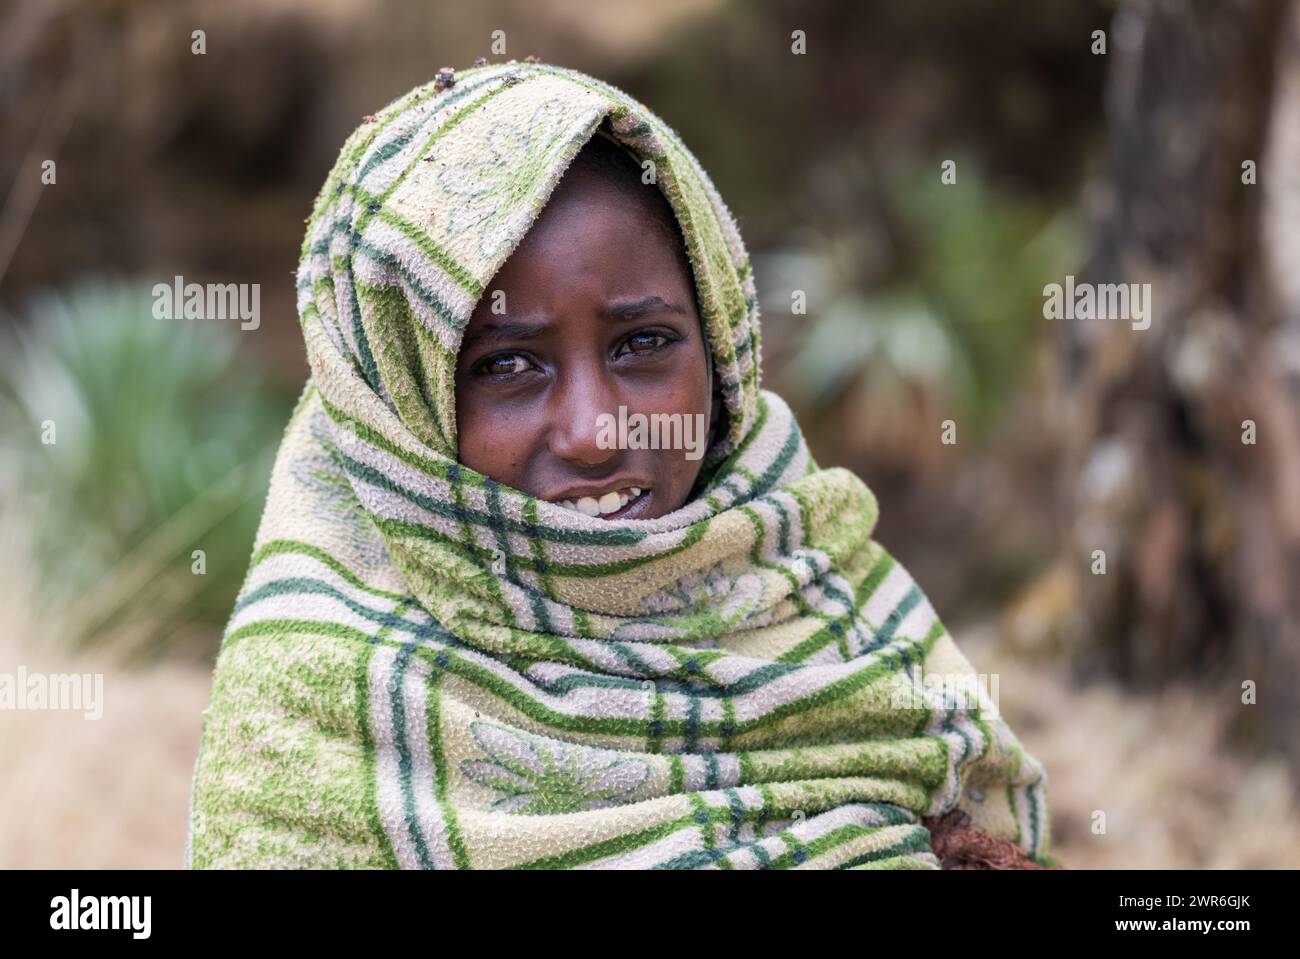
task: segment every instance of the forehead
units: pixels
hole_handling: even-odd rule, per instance
[[[595,270],[609,274],[632,277],[656,276],[693,286],[690,271],[670,207],[654,185],[631,187],[582,166],[568,171],[531,228],[489,286],[497,288],[525,280],[553,285],[571,274]]]

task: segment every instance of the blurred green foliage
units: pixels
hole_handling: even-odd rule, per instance
[[[865,285],[833,250],[805,251],[800,259],[818,261],[780,268],[768,280],[777,287],[793,285],[796,277],[811,281],[809,316],[792,355],[788,374],[804,405],[819,412],[858,376],[877,379],[886,384],[906,384],[952,397],[979,434],[993,430],[1008,404],[1022,389],[1047,328],[1042,317],[1042,287],[1046,279],[1060,275],[1077,258],[1084,235],[1076,216],[1031,198],[1002,192],[985,182],[974,159],[958,161],[956,183],[941,183],[939,160],[930,165],[884,172],[881,191],[892,232],[891,268],[876,284]],[[881,400],[878,389],[863,392],[873,403]]]
[[[210,649],[212,633],[226,622],[245,570],[268,483],[270,463],[294,397],[273,388],[243,357],[238,323],[154,319],[149,285],[94,281],[35,297],[0,349],[0,417],[7,470],[1,481],[6,508],[27,527],[38,595],[34,599],[69,642],[121,644],[131,657],[175,649],[193,638],[197,649]],[[204,574],[195,573],[195,550],[203,550]]]

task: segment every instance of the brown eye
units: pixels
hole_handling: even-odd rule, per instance
[[[629,348],[629,352],[636,353],[648,353],[660,348],[668,343],[668,338],[662,334],[647,332],[634,334],[624,341],[624,345]]]
[[[480,372],[490,376],[506,376],[524,372],[531,367],[528,360],[520,354],[499,354],[488,358],[480,363],[479,368]]]

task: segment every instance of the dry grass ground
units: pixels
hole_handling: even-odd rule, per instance
[[[192,663],[169,662],[146,669],[125,669],[108,658],[91,654],[71,655],[50,641],[59,628],[57,620],[37,615],[27,600],[32,594],[31,572],[21,560],[24,544],[19,528],[0,514],[0,581],[7,587],[0,608],[0,673],[15,675],[20,665],[32,673],[102,673],[102,718],[88,720],[81,712],[40,710],[0,710],[0,868],[173,868],[182,865],[187,823],[190,778],[199,741],[200,719],[210,691],[210,671]]]
[[[991,629],[960,633],[960,644],[979,672],[998,675],[1001,710],[1024,744],[1047,768],[1054,854],[1069,868],[1191,868],[1195,869],[1300,868],[1300,808],[1282,762],[1241,755],[1223,744],[1227,708],[1192,688],[1171,687],[1155,695],[1135,695],[1104,684],[1073,690],[1055,669],[1002,653]],[[1097,811],[1105,813],[1105,832],[1094,832]]]
[[[200,715],[210,691],[209,673],[190,664],[170,664],[132,672],[86,657],[59,656],[16,638],[7,628],[0,631],[0,672],[14,673],[20,663],[31,673],[103,672],[103,716],[97,720],[83,718],[82,713],[32,710],[0,712],[0,853],[0,868],[174,868],[182,865],[191,772],[199,741]]]

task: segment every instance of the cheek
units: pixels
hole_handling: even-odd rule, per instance
[[[693,373],[676,385],[673,401],[669,411],[678,412],[691,417],[691,433],[688,442],[705,444],[710,426],[710,399],[706,375]],[[702,468],[702,458],[688,459],[683,450],[664,450],[657,453],[673,489],[676,501],[674,508],[683,504]]]
[[[471,432],[468,437],[462,436],[458,444],[458,459],[460,463],[486,476],[513,487],[521,488],[520,475],[527,458],[527,451],[512,445],[512,437],[498,436],[494,438],[487,438]]]
[[[703,342],[697,339],[690,345],[689,358],[676,358],[673,368],[656,383],[639,383],[632,389],[640,397],[637,401],[646,412],[683,413],[704,413],[707,419],[711,401],[708,377],[708,363]]]
[[[528,439],[532,432],[525,416],[520,416],[520,411],[501,404],[486,403],[475,397],[472,391],[457,391],[457,427],[458,458],[461,463],[485,475],[513,485],[513,474],[526,459]]]

